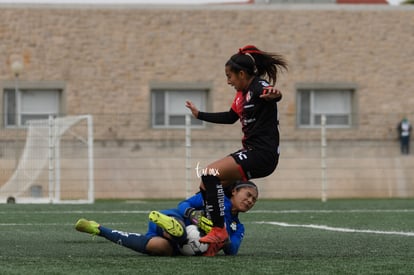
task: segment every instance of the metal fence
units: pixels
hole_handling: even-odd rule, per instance
[[[212,128],[191,130],[187,128],[169,129],[153,129],[146,123],[133,125],[126,123],[131,115],[93,115],[95,139],[93,147],[94,194],[96,199],[107,198],[139,199],[156,198],[182,198],[197,191],[199,183],[197,168],[201,169],[211,162],[239,149],[241,136],[239,126],[216,125]],[[254,180],[259,186],[261,198],[316,198],[324,200],[332,198],[379,197],[383,198],[408,197],[414,196],[414,159],[412,155],[402,155],[399,150],[399,144],[397,138],[372,139],[330,139],[335,129],[324,129],[327,141],[322,141],[323,131],[316,129],[311,138],[293,139],[284,139],[282,133],[280,162],[275,172],[269,177]],[[18,166],[26,140],[26,131],[22,129],[0,129],[0,187],[8,181]],[[63,182],[69,174],[71,179],[65,182],[67,192],[71,192],[83,178],[78,178],[74,175],[83,174],[86,167],[72,164],[61,168],[60,174]],[[70,145],[65,144],[68,153],[60,157],[69,158],[71,152],[81,149],[79,144],[74,143]],[[36,196],[43,191],[35,188],[29,192],[29,196]],[[133,129],[132,135],[127,129]]]

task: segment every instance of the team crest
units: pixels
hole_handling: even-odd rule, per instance
[[[251,100],[252,96],[252,92],[250,91],[248,91],[245,98],[246,102],[249,102]]]
[[[237,229],[237,223],[233,221],[230,226],[230,228],[234,231],[238,230]]]

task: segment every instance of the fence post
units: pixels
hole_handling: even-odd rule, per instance
[[[327,183],[326,168],[327,170],[326,161],[326,148],[327,144],[326,139],[326,116],[322,114],[321,119],[321,192],[321,198],[322,202],[326,202],[327,198],[326,189],[327,191]]]
[[[54,155],[55,149],[54,145],[55,137],[55,125],[53,115],[49,115],[48,118],[48,129],[49,133],[48,138],[48,165],[49,187],[49,191],[48,189],[50,203],[52,203],[54,199],[54,189],[55,177],[54,172],[55,174]]]
[[[185,162],[186,168],[186,198],[190,197],[191,191],[191,140],[191,116],[190,114],[186,114],[185,119],[185,138],[186,158]]]
[[[93,119],[92,115],[88,115],[87,118],[87,122],[88,132],[87,136],[88,152],[88,162],[89,166],[88,175],[88,202],[92,204],[95,200],[94,179],[94,160],[93,156],[94,154],[94,150],[93,145],[94,147],[93,126]]]

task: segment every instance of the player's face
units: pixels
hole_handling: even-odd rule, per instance
[[[235,90],[239,91],[244,89],[246,85],[243,77],[244,73],[242,72],[235,72],[231,71],[230,66],[225,66],[225,73],[227,80],[228,85],[229,85],[235,88]]]
[[[242,212],[246,212],[252,208],[255,204],[257,200],[258,195],[257,190],[251,187],[243,187],[232,191],[232,200],[233,208],[235,211]]]

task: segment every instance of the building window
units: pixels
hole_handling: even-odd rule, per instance
[[[61,113],[60,106],[62,90],[58,89],[21,89],[17,90],[13,89],[4,89],[4,117],[4,123],[5,127],[25,127],[28,120],[43,119],[47,119],[49,115],[58,115]]]
[[[297,104],[298,106],[297,123],[299,127],[319,127],[321,124],[321,116],[326,115],[326,123],[327,127],[336,128],[349,128],[355,123],[352,118],[353,108],[353,99],[355,91],[355,88],[335,87],[334,84],[332,88],[324,87],[326,86],[320,87],[301,88],[297,89]]]
[[[204,122],[193,117],[190,111],[185,107],[185,103],[187,100],[191,101],[201,110],[206,110],[206,102],[208,89],[190,89],[186,88],[180,89],[173,88],[175,89],[152,89],[151,96],[152,94],[152,126],[155,128],[181,128],[185,127],[185,116],[189,114],[191,115],[191,125],[194,127],[204,127]]]

